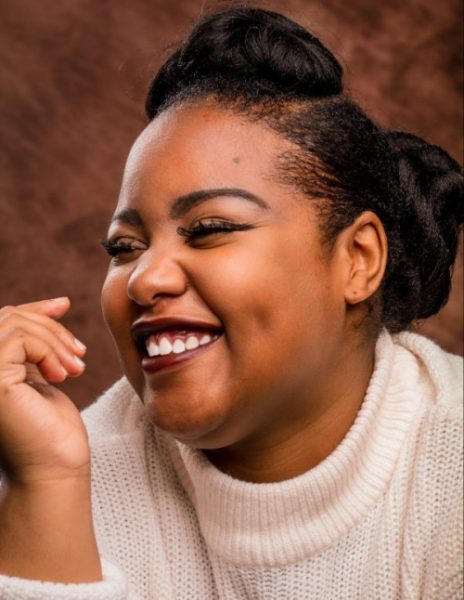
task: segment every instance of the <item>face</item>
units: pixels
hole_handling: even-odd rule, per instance
[[[323,259],[320,235],[311,201],[288,187],[276,183],[275,162],[277,155],[291,146],[267,127],[207,103],[195,106],[183,106],[166,110],[143,131],[131,150],[125,170],[119,201],[107,236],[114,254],[101,295],[104,316],[117,346],[124,372],[143,402],[148,416],[155,425],[195,448],[220,448],[251,438],[281,419],[298,419],[309,406],[316,406],[321,383],[335,364],[343,330],[344,302],[336,259]],[[174,319],[163,326],[168,341],[187,341],[190,334],[199,341],[209,330],[212,340],[192,350],[149,359],[145,343],[160,342],[163,330],[153,333],[156,320],[166,317]]]

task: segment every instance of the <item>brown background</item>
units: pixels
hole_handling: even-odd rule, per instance
[[[48,297],[70,295],[74,307],[64,323],[89,346],[85,376],[63,385],[81,408],[90,402],[120,374],[116,355],[100,316],[99,293],[108,260],[99,245],[116,199],[125,157],[134,138],[144,125],[143,100],[149,77],[163,58],[162,49],[183,34],[193,20],[206,8],[218,7],[218,2],[151,0],[0,0],[0,258],[0,305],[20,303]],[[346,82],[364,107],[383,124],[416,133],[446,148],[457,160],[462,161],[462,81],[462,0],[395,0],[375,3],[370,0],[289,0],[285,2],[260,2],[261,6],[286,12],[311,29],[335,52],[346,68]],[[421,330],[452,351],[462,353],[462,257],[455,272],[452,299],[442,313],[421,326]]]

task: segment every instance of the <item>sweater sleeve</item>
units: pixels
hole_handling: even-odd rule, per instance
[[[2,600],[139,600],[138,596],[130,593],[126,577],[119,567],[107,560],[101,558],[103,577],[101,582],[90,583],[68,584],[26,579],[8,576],[0,574],[0,596]]]

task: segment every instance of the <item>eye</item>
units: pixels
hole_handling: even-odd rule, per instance
[[[110,256],[118,261],[122,258],[131,256],[135,252],[144,251],[146,248],[145,244],[137,240],[129,238],[119,238],[112,240],[101,240],[101,244],[106,251]]]
[[[197,222],[194,226],[189,229],[181,227],[176,228],[180,236],[187,238],[188,243],[198,238],[217,233],[222,233],[247,230],[253,228],[252,224],[244,223],[240,224],[216,219],[212,219],[207,221],[201,220]]]

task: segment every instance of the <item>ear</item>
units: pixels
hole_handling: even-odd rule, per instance
[[[365,211],[353,223],[340,234],[338,241],[341,245],[345,259],[345,286],[344,295],[347,304],[357,304],[365,300],[374,294],[380,286],[385,272],[388,252],[388,245],[384,227],[376,214],[370,211]]]

